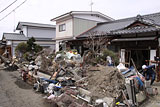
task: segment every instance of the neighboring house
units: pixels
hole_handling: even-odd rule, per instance
[[[6,41],[4,41],[0,40],[0,55],[2,55],[5,51]]]
[[[19,22],[17,26],[16,30],[19,30],[20,33],[4,33],[3,36],[2,41],[6,41],[7,51],[12,57],[15,55],[15,48],[18,44],[22,42],[26,42],[29,38],[34,37],[36,41],[36,45],[37,44],[43,47],[44,48],[50,48],[54,50],[55,50],[55,40],[52,39],[55,38],[56,28],[56,26],[55,25],[43,24],[36,23],[24,22]]]
[[[100,23],[95,27],[87,32],[84,33],[80,35],[76,38],[76,42],[72,41],[71,41],[73,45],[74,42],[74,45],[78,44],[83,46],[83,41],[87,39],[89,37],[89,33],[98,31],[99,32],[103,32],[104,35],[93,35],[96,36],[106,36],[106,38],[110,38],[110,45],[108,45],[108,48],[112,49],[113,51],[118,52],[121,58],[121,62],[126,63],[124,64],[132,65],[131,60],[130,61],[131,57],[135,62],[137,67],[140,68],[144,64],[146,64],[146,60],[154,60],[154,57],[160,57],[160,43],[159,39],[158,39],[160,35],[160,13],[153,13],[155,14],[143,15],[144,16],[137,15],[137,17],[134,17],[117,20],[103,23]],[[77,42],[79,41],[80,43]]]
[[[91,11],[71,11],[71,12],[61,15],[55,18],[51,19],[51,21],[56,21],[56,51],[59,51],[59,48],[62,41],[66,41],[69,40],[74,39],[79,35],[84,32],[85,32],[94,27],[98,24],[96,23],[103,22],[107,22],[115,20],[113,19],[112,18],[105,15],[99,12]]]
[[[16,30],[20,30],[20,33],[22,33],[26,36],[25,37],[29,38],[34,37],[36,41],[36,43],[45,48],[49,48],[49,47],[53,49],[55,49],[55,41],[52,39],[56,37],[56,27],[55,25],[45,24],[36,23],[24,22],[19,22],[17,26]]]
[[[3,33],[2,41],[6,42],[6,47],[5,45],[6,50],[5,48],[5,53],[7,56],[5,57],[9,57],[7,58],[14,56],[15,52],[15,49],[18,44],[22,42],[25,42],[29,39],[23,35],[25,34],[13,33]]]

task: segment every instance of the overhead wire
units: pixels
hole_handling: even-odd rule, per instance
[[[19,5],[6,15],[2,18],[0,20],[1,21],[7,17],[13,12],[26,2],[28,0],[26,0]]]
[[[16,2],[19,0],[16,0],[14,1],[5,8],[4,9],[0,11],[0,13],[4,12],[6,10]]]

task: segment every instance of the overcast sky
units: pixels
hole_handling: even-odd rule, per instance
[[[3,32],[13,32],[14,28],[14,26],[16,27],[18,22],[20,21],[31,22],[41,23],[52,24],[56,24],[50,21],[50,19],[51,19],[67,12],[72,11],[90,11],[91,9],[90,5],[91,1],[91,0],[27,0],[25,3],[14,12],[0,22],[0,37],[2,36]],[[137,14],[141,14],[141,15],[153,13],[160,12],[160,0],[92,0],[93,2],[93,11],[98,11],[111,17],[115,19],[119,19],[124,18],[136,16]],[[10,7],[6,10],[1,13],[0,14],[0,19],[1,19],[5,16],[25,0],[17,0],[17,2],[15,3]],[[7,7],[10,4],[16,0],[0,0],[0,11]]]

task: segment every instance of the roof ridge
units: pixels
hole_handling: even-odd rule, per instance
[[[101,22],[97,24],[104,24],[116,22],[121,22],[131,20],[136,18],[136,16],[133,17],[125,18],[124,18],[111,21],[107,22]],[[141,15],[142,17],[147,18],[151,17],[160,16],[160,12],[157,12],[155,13],[143,15]],[[139,15],[138,13],[137,15]]]
[[[91,13],[96,14],[97,14],[101,16],[102,17],[107,18],[111,20],[116,20],[111,17],[105,14],[98,11],[71,11],[66,13],[65,13],[51,19],[51,21],[54,21],[58,19],[59,18],[60,18],[64,17],[68,15],[72,15],[76,14],[76,12],[80,14],[82,13],[85,14],[93,14]]]
[[[57,25],[43,23],[33,22],[20,21],[18,22],[21,23],[26,23],[31,24],[35,24],[48,25],[55,26]]]
[[[23,35],[25,34],[15,33],[8,33],[4,32],[3,34],[8,34],[19,35]]]

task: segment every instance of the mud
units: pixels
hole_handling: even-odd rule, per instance
[[[125,82],[123,77],[122,76],[115,68],[109,67],[105,67],[101,68],[101,71],[92,71],[88,73],[88,79],[87,77],[86,82],[89,84],[86,87],[91,93],[92,98],[94,99],[107,97],[116,97],[120,95],[122,89],[124,89],[124,82]]]
[[[32,89],[32,86],[23,81],[21,80],[23,79],[18,79],[14,82],[19,88],[24,89]]]

